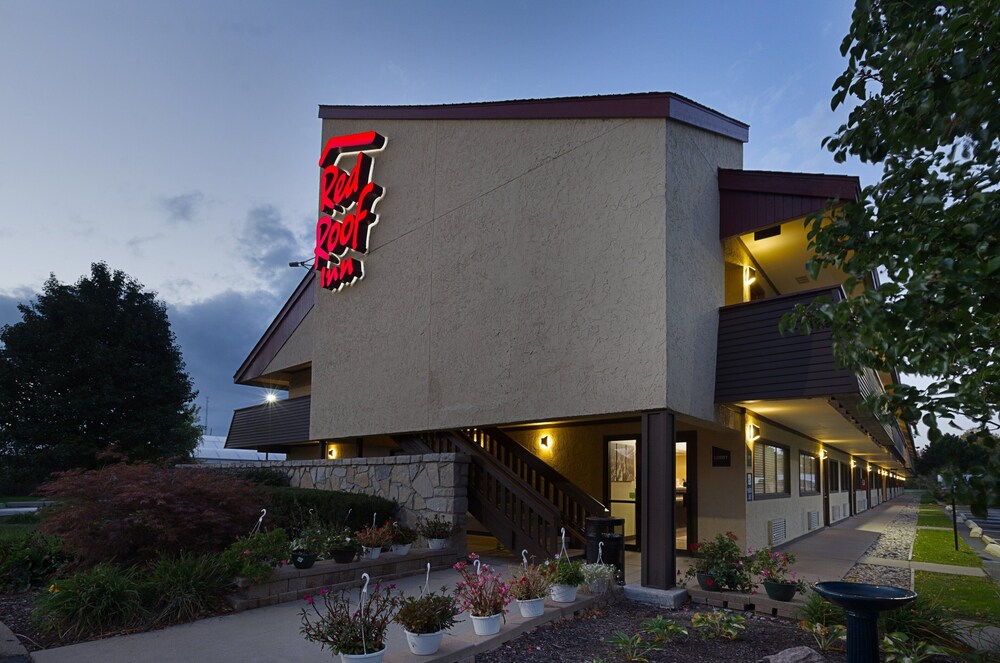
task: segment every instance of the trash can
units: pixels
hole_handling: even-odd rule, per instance
[[[613,565],[616,569],[615,578],[619,585],[625,585],[624,566],[624,518],[604,517],[587,517],[586,522],[586,557],[588,564],[597,562],[599,549],[602,563]],[[603,548],[598,544],[603,543]]]

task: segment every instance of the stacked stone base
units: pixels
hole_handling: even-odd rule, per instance
[[[432,571],[450,568],[461,556],[456,548],[446,548],[439,550],[420,549],[411,551],[406,556],[384,553],[376,560],[364,560],[341,565],[333,561],[318,561],[311,569],[299,570],[290,565],[275,570],[269,578],[258,584],[251,584],[247,579],[241,578],[237,580],[238,591],[228,596],[227,601],[234,610],[239,611],[302,599],[307,594],[316,594],[323,588],[333,591],[360,586],[362,573],[368,573],[372,580],[387,580],[424,573],[429,561]]]
[[[736,611],[745,612],[750,611],[763,615],[786,618],[796,620],[801,619],[803,602],[794,600],[789,602],[776,601],[768,598],[766,594],[745,594],[733,592],[717,592],[705,591],[698,588],[688,588],[688,592],[693,603]]]

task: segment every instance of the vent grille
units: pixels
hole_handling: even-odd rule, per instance
[[[809,282],[809,277],[807,276],[799,276],[795,278],[795,279],[798,284],[803,285]]]
[[[819,511],[811,511],[807,513],[808,517],[808,530],[813,530],[819,528]]]
[[[786,522],[784,518],[781,519],[768,520],[768,541],[769,545],[775,545],[782,542],[786,539]]]
[[[840,505],[836,505],[834,506],[833,507],[833,520],[839,520],[841,517],[841,507]]]

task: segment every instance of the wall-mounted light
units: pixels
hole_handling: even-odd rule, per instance
[[[828,458],[828,454],[826,450],[825,449],[821,449],[819,453],[819,456],[820,460],[824,460]]]
[[[750,266],[744,266],[743,277],[744,285],[748,286],[752,284],[756,281],[757,277],[757,271],[754,267]]]
[[[870,473],[871,472],[871,468],[870,464],[866,464],[866,472]]]
[[[851,458],[850,465],[850,466],[852,469],[857,467],[857,463],[856,460],[852,459]]]
[[[338,453],[336,447],[330,444],[327,449],[327,458],[332,460],[333,459],[337,459]]]
[[[747,444],[752,444],[761,437],[760,431],[760,427],[755,424],[747,424],[745,434]]]
[[[540,439],[540,444],[542,448],[548,449],[550,444],[550,435],[543,435]]]
[[[272,392],[266,392],[264,399],[266,403],[275,403],[278,399],[277,393]]]

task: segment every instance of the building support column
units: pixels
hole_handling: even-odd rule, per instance
[[[676,472],[675,429],[674,415],[664,410],[642,414],[641,489],[641,585],[662,590],[676,586],[676,532],[674,518]]]

